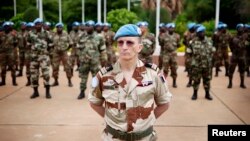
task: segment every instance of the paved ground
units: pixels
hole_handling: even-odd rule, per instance
[[[40,97],[34,100],[28,99],[33,92],[30,87],[25,87],[26,78],[22,77],[17,79],[19,85],[15,87],[11,85],[10,76],[9,71],[7,77],[7,85],[0,88],[0,141],[86,141],[84,140],[100,141],[100,135],[103,129],[103,119],[98,116],[89,106],[87,99],[79,100],[76,99],[79,93],[79,81],[77,72],[73,79],[74,87],[70,88],[67,85],[67,80],[62,68],[61,68],[59,81],[60,87],[52,87],[51,92],[53,98],[49,100],[45,99],[45,94],[43,86],[39,86]],[[187,88],[186,84],[188,80],[184,71],[184,67],[179,67],[178,71],[179,75],[177,80],[178,88],[175,89],[171,87],[172,83],[172,79],[168,78],[170,90],[173,94],[173,98],[170,109],[160,117],[156,123],[155,129],[158,134],[159,141],[164,141],[168,140],[173,141],[207,141],[207,124],[250,124],[250,114],[249,110],[250,104],[250,77],[246,78],[246,83],[247,89],[241,89],[239,86],[239,73],[234,74],[233,89],[227,89],[228,78],[224,76],[224,68],[218,77],[213,77],[212,84],[211,93],[214,99],[213,101],[209,101],[204,98],[204,91],[201,84],[197,101],[191,101],[192,88]]]

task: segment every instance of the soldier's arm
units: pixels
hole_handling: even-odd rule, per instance
[[[105,113],[105,109],[103,105],[104,101],[104,98],[102,96],[102,87],[101,78],[98,72],[97,75],[94,77],[93,78],[91,83],[92,87],[90,91],[91,91],[88,97],[88,99],[90,103],[90,105],[94,110],[95,111],[102,117],[104,117]]]
[[[106,65],[107,63],[107,53],[106,49],[105,40],[102,38],[98,39],[100,40],[100,43],[98,49],[99,47],[100,57],[101,65],[102,67]]]
[[[181,44],[180,43],[180,35],[178,34],[176,34],[177,42],[177,48],[179,48]]]
[[[169,90],[168,87],[167,82],[163,74],[162,73],[157,76],[156,77],[156,91],[155,98],[156,108],[154,109],[154,113],[156,118],[160,117],[166,110],[168,110],[172,96],[172,95]]]

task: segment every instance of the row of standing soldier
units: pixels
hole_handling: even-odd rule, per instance
[[[45,89],[46,87],[46,97],[51,99],[49,80],[49,67],[51,63],[53,70],[52,76],[55,80],[52,86],[58,86],[59,84],[58,79],[59,67],[61,60],[68,79],[69,88],[73,86],[71,79],[73,75],[73,69],[76,61],[80,79],[81,77],[79,100],[85,97],[84,91],[86,88],[86,83],[89,70],[94,74],[98,71],[100,66],[110,65],[115,62],[115,52],[112,48],[114,32],[109,30],[110,25],[108,24],[103,28],[104,34],[102,34],[102,27],[101,23],[94,23],[94,21],[87,21],[83,31],[79,30],[79,23],[75,21],[72,25],[72,31],[68,34],[63,31],[63,24],[59,22],[56,26],[57,31],[53,32],[48,29],[50,25],[45,23],[44,30],[42,28],[43,21],[37,18],[34,22],[36,29],[32,32],[30,23],[21,25],[21,32],[17,32],[11,29],[10,23],[5,23],[6,30],[6,34],[11,33],[8,40],[10,41],[8,49],[7,53],[1,53],[1,58],[11,58],[1,63],[2,72],[1,70],[2,81],[0,85],[5,85],[6,71],[7,64],[11,70],[12,74],[13,85],[17,85],[15,72],[17,65],[17,50],[15,46],[18,46],[19,50],[19,64],[20,64],[18,76],[22,76],[24,63],[26,66],[27,86],[31,84],[34,89],[34,92],[31,98],[35,98],[39,96],[38,90],[39,66],[43,74]],[[244,73],[247,60],[245,46],[249,45],[249,35],[242,31],[245,26],[242,24],[237,24],[237,36],[233,37],[226,31],[225,23],[218,24],[218,29],[212,37],[212,41],[206,40],[209,44],[213,42],[217,52],[212,53],[212,59],[207,57],[209,61],[212,60],[212,65],[207,66],[210,71],[206,74],[208,78],[203,78],[204,87],[208,99],[212,99],[209,93],[210,85],[210,81],[212,77],[212,67],[215,66],[216,70],[215,76],[218,76],[219,68],[222,64],[222,58],[224,61],[226,76],[229,76],[229,83],[228,88],[232,88],[232,77],[237,63],[239,63],[239,67],[241,82],[240,86],[244,88],[246,87],[244,83]],[[174,32],[175,26],[174,22],[165,25],[161,23],[160,30],[159,41],[161,48],[159,67],[164,69],[163,70],[165,77],[167,77],[169,69],[171,70],[171,75],[173,79],[173,87],[177,87],[176,81],[177,75],[177,48],[180,47],[180,35]],[[194,62],[196,62],[193,56],[194,53],[188,53],[187,51],[191,45],[191,41],[197,37],[197,33],[196,30],[203,25],[192,23],[188,23],[188,31],[184,33],[184,38],[183,42],[186,46],[185,63],[186,68],[189,78],[188,87],[193,85],[194,89],[194,96],[197,92],[200,79],[199,73],[195,72],[193,68],[197,68]],[[148,32],[148,22],[138,22],[137,24],[140,28],[142,32],[142,42],[144,46],[143,50],[140,53],[140,59],[145,63],[152,63],[152,55],[155,49],[155,35]],[[229,65],[227,48],[229,45],[232,52],[231,64]],[[71,54],[69,57],[67,52],[71,47]],[[5,40],[5,36],[1,36],[1,40]],[[96,31],[94,33],[94,26]],[[192,79],[194,82],[192,85]]]

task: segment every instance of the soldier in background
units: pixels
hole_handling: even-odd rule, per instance
[[[140,60],[141,60],[145,63],[152,63],[152,54],[154,53],[155,47],[155,35],[153,33],[149,33],[148,28],[148,23],[144,21],[143,22],[139,22],[137,25],[140,29],[142,33],[142,36],[141,36],[143,47],[139,54],[139,56]]]
[[[53,57],[52,56],[53,60],[52,61],[53,71],[52,75],[55,80],[52,86],[58,86],[59,84],[58,80],[59,72],[59,67],[61,62],[61,60],[64,66],[64,71],[66,71],[66,73],[68,80],[68,86],[70,87],[74,86],[73,85],[71,81],[72,75],[72,70],[69,63],[69,58],[67,52],[69,49],[73,44],[73,42],[69,35],[68,36],[67,32],[63,31],[63,26],[65,26],[61,23],[57,23],[56,26],[56,32],[53,37]]]
[[[30,66],[31,72],[31,87],[32,87],[34,91],[30,98],[33,99],[39,96],[38,88],[39,84],[39,73],[40,73],[39,69],[41,69],[42,73],[42,76],[44,81],[44,85],[46,89],[46,98],[49,99],[51,98],[50,89],[50,60],[48,50],[48,43],[49,45],[52,41],[49,35],[48,31],[43,30],[43,20],[39,18],[36,18],[33,23],[35,24],[35,30],[30,32],[29,32],[27,40],[31,46],[31,64],[30,62],[31,68]]]
[[[70,62],[71,67],[72,71],[72,73],[73,75],[73,71],[75,63],[76,61],[77,67],[76,71],[77,70],[78,70],[80,65],[79,58],[79,50],[76,46],[79,41],[79,37],[80,37],[82,33],[79,29],[80,24],[78,23],[80,22],[75,21],[74,23],[73,21],[72,28],[72,29],[69,34],[71,39],[73,40],[73,45],[71,49]]]
[[[2,24],[4,32],[3,31],[0,35],[0,60],[1,76],[2,80],[0,84],[0,86],[6,85],[6,80],[7,66],[8,66],[11,72],[12,82],[13,86],[17,86],[16,79],[16,68],[17,58],[16,53],[18,41],[17,32],[13,30],[12,25],[12,23],[8,21],[7,21]]]
[[[166,25],[164,23],[160,23],[159,26],[159,34],[158,39],[160,47],[162,48],[162,44],[163,46],[162,42],[163,43],[162,39],[163,41],[163,37],[164,35],[167,31]],[[159,56],[159,60],[158,65],[159,69],[162,69],[162,60],[161,56]]]
[[[246,45],[246,49],[247,47],[246,52],[247,52],[246,55],[246,68],[247,76],[250,77],[250,69],[249,71],[250,64],[250,25],[248,24],[246,24],[244,25],[245,29],[245,33],[244,33],[247,38]]]
[[[105,40],[106,47],[108,58],[108,62],[107,60],[108,65],[110,65],[116,62],[116,55],[115,51],[113,47],[113,42],[114,44],[113,38],[115,34],[114,32],[110,30],[111,26],[111,24],[109,23],[104,23],[103,26],[103,32]]]
[[[43,27],[44,30],[47,31],[50,37],[51,39],[54,33],[51,29],[52,27],[51,23],[49,22],[44,22]],[[51,46],[49,49],[49,56],[51,61],[52,69],[53,67],[53,62],[52,64],[53,56],[53,49]]]
[[[168,32],[163,35],[159,41],[160,41],[161,49],[160,57],[162,60],[163,71],[166,78],[167,78],[169,70],[170,68],[171,72],[171,76],[173,79],[173,87],[176,88],[177,88],[176,80],[177,78],[177,70],[178,66],[177,61],[177,50],[179,46],[180,48],[180,36],[179,34],[174,32],[175,28],[175,24],[173,23],[169,23],[168,25],[167,23]]]
[[[237,65],[238,65],[238,67],[240,75],[240,87],[245,89],[246,87],[244,83],[244,76],[246,64],[246,47],[247,37],[245,33],[244,35],[244,25],[240,23],[241,24],[237,24],[236,28],[237,32],[237,36],[236,34],[232,39],[232,41],[230,47],[232,54],[230,62],[229,71],[229,81],[228,88],[232,88],[232,81],[234,72]]]
[[[26,26],[27,24],[26,22],[22,22],[21,25],[21,30],[22,31],[18,32],[18,40],[19,56],[19,74],[18,72],[17,77],[23,76],[23,69],[25,64],[25,60],[26,46],[27,43],[26,42],[27,37],[28,33],[26,30]]]
[[[208,39],[205,35],[205,27],[203,26],[199,26],[196,30],[197,37],[196,37],[190,41],[190,45],[187,48],[187,53],[191,54],[192,57],[191,58],[192,74],[191,74],[193,82],[193,89],[194,91],[191,99],[194,100],[198,99],[197,98],[197,94],[199,87],[199,85],[202,77],[203,80],[203,86],[205,90],[205,98],[209,100],[212,100],[212,96],[210,94],[210,82],[212,78],[212,67],[213,69],[212,61],[212,57],[214,53],[216,50],[212,45],[212,41]]]
[[[80,93],[78,97],[78,99],[82,99],[85,97],[85,93],[84,92],[86,88],[87,80],[89,72],[93,73],[91,74],[95,76],[99,69],[99,66],[102,65],[106,64],[107,60],[107,54],[106,49],[105,42],[102,37],[95,32],[94,31],[95,22],[91,20],[85,23],[86,29],[86,35],[82,35],[80,38],[78,44],[77,42],[77,47],[80,51],[80,60],[79,77],[81,78],[80,87]]]
[[[224,23],[222,23],[218,25],[217,29],[218,29],[216,33],[212,37],[214,45],[216,48],[216,50],[214,64],[216,68],[216,72],[215,75],[217,78],[219,71],[220,67],[224,61],[225,69],[225,76],[228,76],[229,62],[228,48],[232,37],[231,37],[230,33],[226,31],[227,25]]]
[[[183,44],[186,46],[185,51],[185,70],[187,71],[189,79],[187,86],[187,87],[191,87],[192,85],[192,80],[191,71],[192,73],[191,60],[192,60],[191,57],[192,57],[191,54],[187,53],[187,49],[190,44],[189,44],[192,39],[196,36],[195,27],[196,23],[188,23],[188,26],[187,24],[188,29],[184,34]]]
[[[92,87],[93,89],[89,95],[89,101],[92,108],[103,118],[104,118],[106,127],[102,135],[102,140],[109,141],[118,141],[116,140],[133,141],[137,140],[144,141],[153,141],[157,140],[157,135],[153,128],[155,122],[164,112],[168,110],[172,95],[168,89],[167,83],[163,75],[158,73],[159,71],[156,65],[149,64],[145,64],[141,61],[140,61],[138,56],[140,51],[143,47],[140,40],[141,33],[136,25],[129,24],[121,27],[117,32],[114,38],[117,42],[119,57],[117,62],[113,66],[103,67],[92,80]]]

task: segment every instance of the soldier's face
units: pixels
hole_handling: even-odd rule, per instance
[[[36,29],[39,30],[42,28],[43,24],[41,23],[36,23],[35,26]]]
[[[119,59],[122,60],[130,60],[135,59],[138,55],[138,54],[141,50],[143,46],[142,45],[139,37],[120,37],[119,39],[118,37],[117,43],[119,55]]]

